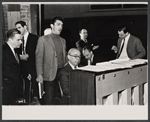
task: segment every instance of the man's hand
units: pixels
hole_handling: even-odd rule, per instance
[[[38,75],[38,78],[37,76],[36,81],[42,84],[43,84],[43,76],[42,75]]]
[[[31,77],[32,79],[31,74],[28,74],[27,78],[30,82],[31,81]]]
[[[20,55],[20,59],[26,61],[28,60],[29,56],[28,54],[22,54],[24,55]]]
[[[93,46],[93,50],[97,50],[95,49],[99,48],[99,45],[95,46]]]
[[[111,49],[112,50],[116,53],[118,52],[118,48],[117,47],[113,45]]]

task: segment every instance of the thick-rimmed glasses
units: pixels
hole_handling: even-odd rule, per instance
[[[79,58],[80,60],[81,56],[74,55],[68,54],[71,56],[77,58],[75,59]]]

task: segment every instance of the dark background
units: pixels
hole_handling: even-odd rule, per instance
[[[117,45],[118,35],[118,34],[117,30],[120,25],[125,24],[129,25],[130,27],[130,33],[133,35],[139,37],[142,42],[142,43],[146,50],[147,48],[147,16],[145,15],[126,15],[122,16],[107,16],[101,17],[97,16],[93,17],[83,17],[69,18],[65,18],[64,26],[61,36],[66,39],[67,45],[67,52],[70,48],[75,47],[75,43],[80,39],[79,32],[80,29],[85,28],[89,31],[88,32],[90,40],[91,41],[96,45],[98,44],[100,46],[98,50],[96,51],[97,53],[101,52],[107,59],[108,60],[114,59],[116,55],[115,54],[111,49],[112,45]],[[49,27],[50,19],[46,19],[48,20],[44,20],[44,26],[45,28]]]

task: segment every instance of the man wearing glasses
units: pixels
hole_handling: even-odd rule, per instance
[[[74,70],[79,66],[77,65],[81,62],[80,61],[81,54],[79,50],[75,48],[71,48],[68,52],[67,59],[68,57],[68,64],[60,71],[59,76],[60,85],[62,89],[63,93],[63,96],[61,102],[62,105],[68,105],[69,103],[69,96],[70,98],[69,93],[69,73],[73,70]]]

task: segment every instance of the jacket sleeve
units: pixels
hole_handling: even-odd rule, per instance
[[[137,55],[131,59],[139,59],[144,57],[146,53],[145,48],[143,46],[141,41],[139,41],[141,40],[137,38],[136,41],[135,45],[136,43],[135,47],[137,52]]]
[[[120,47],[121,42],[120,41],[122,40],[118,39],[117,46],[117,53],[116,58],[118,58],[119,53],[120,49],[119,51]]]
[[[59,77],[60,84],[63,92],[63,94],[67,95],[65,96],[69,95],[69,74],[62,71],[61,70]]]
[[[40,39],[39,37],[36,49],[36,53],[35,51],[36,55],[35,53],[36,59],[36,66],[37,76],[41,74],[43,74],[43,65],[44,61],[43,63],[44,55],[44,43],[41,37]]]
[[[79,41],[77,42],[76,43],[76,48],[81,51],[82,51],[82,47],[80,41]]]

